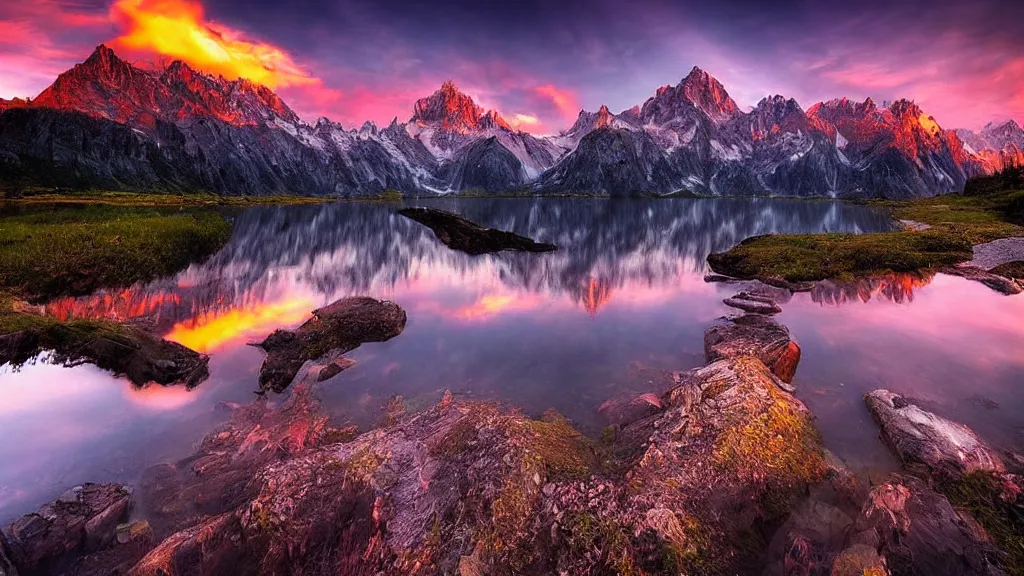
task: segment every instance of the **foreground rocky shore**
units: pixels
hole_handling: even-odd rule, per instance
[[[873,487],[863,486],[821,444],[811,416],[791,385],[801,352],[787,329],[766,315],[750,314],[718,320],[704,335],[708,365],[688,372],[664,374],[667,392],[609,401],[601,410],[611,423],[599,442],[580,435],[564,417],[552,412],[535,419],[500,405],[457,398],[449,394],[427,409],[406,414],[399,397],[391,401],[379,427],[365,431],[334,425],[315,399],[321,374],[347,345],[346,324],[321,321],[278,338],[290,343],[319,331],[327,352],[318,357],[307,347],[264,348],[289,352],[264,366],[288,366],[267,372],[291,391],[280,405],[263,396],[235,410],[230,421],[206,437],[190,458],[150,468],[135,487],[84,485],[1,530],[0,574],[123,574],[140,575],[231,574],[797,574],[1016,574],[1012,535],[1022,507],[1020,478],[1007,472],[1010,465],[968,429],[917,407],[912,400],[882,390],[866,398],[885,439],[907,468]],[[406,323],[402,309],[362,298],[358,310],[377,312],[386,339]],[[994,518],[966,510],[965,485],[983,486],[996,501]],[[775,289],[755,286],[737,299],[773,311],[781,301]],[[1010,535],[988,531],[1009,526]]]

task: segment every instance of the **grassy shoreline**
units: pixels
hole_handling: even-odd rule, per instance
[[[148,341],[118,323],[104,320],[74,320],[63,322],[41,313],[27,302],[41,302],[59,297],[85,295],[102,288],[115,288],[172,274],[211,255],[223,246],[231,236],[231,224],[214,209],[178,206],[131,206],[98,203],[94,204],[61,206],[48,210],[14,210],[0,217],[0,362],[22,363],[45,349],[54,350],[59,356],[73,358],[91,342],[102,340],[143,345]]]

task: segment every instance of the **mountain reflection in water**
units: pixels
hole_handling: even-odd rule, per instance
[[[559,252],[541,256],[519,253],[471,256],[446,248],[424,226],[396,214],[393,206],[349,203],[313,206],[259,207],[247,210],[234,221],[234,234],[228,246],[204,264],[194,266],[175,277],[126,290],[101,292],[89,297],[51,302],[46,309],[56,317],[146,318],[171,339],[204,351],[224,346],[232,329],[246,335],[301,321],[312,305],[347,295],[391,293],[402,286],[449,282],[465,285],[488,285],[508,293],[484,295],[470,306],[447,311],[455,317],[469,320],[508,308],[523,309],[525,292],[567,298],[593,316],[617,293],[637,287],[671,287],[683,276],[702,276],[709,252],[724,250],[751,236],[786,232],[861,232],[889,230],[891,220],[881,212],[834,203],[749,199],[645,201],[477,199],[429,203],[462,214],[474,221],[562,246]]]
[[[390,395],[402,395],[411,409],[438,398],[442,390],[506,402],[535,415],[554,407],[595,437],[604,425],[596,409],[612,396],[650,391],[653,372],[688,369],[703,364],[703,332],[716,317],[733,312],[721,302],[742,287],[704,282],[706,256],[761,233],[878,232],[893,226],[886,214],[868,208],[827,202],[739,199],[693,200],[465,199],[419,203],[460,213],[473,221],[559,245],[560,251],[544,254],[502,253],[475,257],[447,249],[427,228],[394,213],[398,205],[348,203],[314,206],[254,207],[236,215],[231,242],[215,256],[168,279],[47,304],[48,312],[63,317],[101,317],[142,322],[169,338],[211,354],[211,379],[192,391],[154,387],[137,390],[91,366],[66,368],[41,364],[0,373],[0,425],[7,441],[1,445],[0,490],[0,520],[31,509],[81,481],[136,482],[139,471],[156,461],[185,455],[194,442],[228,415],[218,405],[251,401],[262,354],[245,343],[306,320],[311,310],[344,296],[357,294],[394,300],[409,312],[406,332],[386,343],[366,344],[348,355],[358,363],[318,389],[336,421],[372,426]],[[938,412],[973,426],[999,446],[1018,450],[1024,438],[1024,397],[1017,389],[1024,378],[1024,297],[1004,297],[979,284],[946,276],[893,275],[850,282],[822,283],[813,292],[793,295],[780,316],[805,350],[794,384],[816,416],[826,444],[857,469],[878,469],[893,465],[862,402],[863,393],[882,386],[920,398]]]

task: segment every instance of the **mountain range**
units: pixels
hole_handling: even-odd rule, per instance
[[[870,99],[860,103],[841,98],[803,108],[794,100],[777,95],[762,99],[751,111],[743,112],[718,80],[696,66],[678,85],[661,87],[644,103],[616,114],[603,105],[597,112],[581,111],[574,125],[557,135],[537,136],[516,130],[495,111],[483,109],[451,82],[415,103],[410,121],[379,127],[370,121],[353,130],[324,118],[307,125],[272,90],[244,79],[231,81],[198,72],[179,60],[157,70],[135,67],[102,44],[82,63],[65,72],[33,100],[0,100],[0,184],[175,191],[205,190],[226,195],[286,194],[347,197],[373,195],[393,188],[408,194],[445,194],[455,192],[614,195],[693,193],[711,195],[808,196],[909,198],[961,191],[968,178],[1024,163],[1024,130],[1015,122],[987,126],[982,131],[946,130],[912,101],[900,100],[880,106]]]

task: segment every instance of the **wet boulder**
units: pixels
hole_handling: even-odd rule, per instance
[[[922,464],[928,467],[930,471],[955,476],[977,471],[1002,472],[1005,468],[1000,456],[969,428],[922,409],[905,397],[880,388],[866,395],[865,400],[868,408],[880,425],[883,438],[901,460],[907,463]]]
[[[261,392],[269,391],[282,392],[292,383],[306,361],[320,361],[328,366],[335,364],[339,367],[346,364],[337,357],[367,342],[384,342],[400,334],[404,329],[406,322],[406,312],[395,303],[364,297],[347,297],[313,312],[313,317],[294,330],[276,330],[262,342],[255,345],[266,351],[267,355],[260,369],[259,384]]]
[[[756,357],[724,360],[689,373],[678,386],[661,397],[659,412],[627,426],[624,438],[644,438],[641,443],[612,447],[621,455],[601,474],[597,448],[561,417],[551,412],[536,420],[489,403],[457,400],[447,393],[438,404],[423,411],[399,415],[384,426],[336,443],[311,443],[248,467],[244,493],[229,506],[218,506],[180,524],[130,572],[136,576],[206,573],[472,574],[645,573],[733,573],[740,537],[763,523],[776,522],[787,502],[821,479],[827,467],[809,414],[800,402],[777,387],[776,379]],[[200,462],[215,462],[200,454],[189,461],[200,478],[234,467],[254,434],[270,448],[277,430],[310,430],[304,422],[318,411],[311,407],[279,414],[263,424],[228,433],[245,441],[227,439],[222,431],[203,443],[222,468],[197,468]]]
[[[801,354],[800,346],[791,338],[788,328],[763,315],[749,314],[734,318],[719,318],[704,334],[705,357],[708,362],[748,355],[761,359],[784,384],[792,383]]]
[[[2,547],[12,568],[22,575],[36,574],[43,575],[63,573],[83,555],[111,547],[116,542],[117,526],[127,518],[131,503],[131,494],[123,487],[116,484],[86,484],[70,489],[54,501],[45,505],[35,512],[26,515],[0,530]],[[0,569],[4,560],[0,557]]]
[[[550,252],[559,249],[555,245],[537,242],[529,238],[505,231],[485,228],[455,214],[431,208],[416,207],[402,209],[397,213],[429,227],[441,242],[453,249],[475,255],[511,250],[531,252]]]

